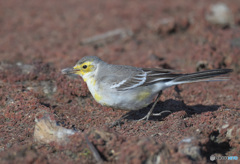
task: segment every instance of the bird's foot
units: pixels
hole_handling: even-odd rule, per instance
[[[167,110],[163,111],[159,112],[161,113],[154,113],[148,112],[147,115],[142,118],[136,121],[146,120],[145,121],[147,122],[148,121],[150,116],[160,116],[164,113],[171,113],[171,111]]]

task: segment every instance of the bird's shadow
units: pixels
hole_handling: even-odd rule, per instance
[[[212,111],[216,111],[221,106],[217,105],[203,105],[199,104],[191,106],[187,106],[184,102],[184,101],[170,99],[163,102],[159,101],[156,105],[153,111],[153,113],[158,113],[162,112],[164,112],[163,113],[159,116],[150,116],[149,120],[153,120],[156,121],[161,120],[171,114],[177,112],[181,111],[185,111],[187,115],[184,117],[190,117],[195,114],[200,114],[204,112]],[[128,120],[138,120],[142,118],[147,115],[153,104],[153,103],[146,107],[137,111],[131,111],[126,113],[124,118]],[[162,111],[167,111],[165,112]]]

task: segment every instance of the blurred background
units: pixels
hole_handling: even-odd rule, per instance
[[[0,5],[0,61],[31,63],[36,60],[52,63],[58,68],[66,67],[73,64],[82,57],[88,55],[96,55],[110,62],[117,64],[132,64],[136,66],[161,67],[161,66],[179,69],[189,69],[193,70],[196,64],[206,63],[210,68],[222,67],[223,61],[229,67],[232,61],[238,62],[235,53],[239,51],[239,42],[240,4],[239,0],[213,1],[204,0],[200,1],[184,0],[177,1],[171,0],[156,0],[147,2],[139,0],[129,1],[106,0],[98,1],[92,0],[88,1],[76,0],[72,0],[66,1],[62,0],[42,1],[38,0],[30,1],[13,0],[5,1],[1,0]],[[156,63],[157,60],[163,61]]]
[[[107,163],[190,163],[198,161],[202,163],[210,162],[210,156],[240,156],[239,136],[240,132],[239,116],[240,96],[240,0],[153,0],[149,1],[143,0],[0,0],[0,163],[94,163],[103,161]],[[109,124],[121,117],[125,112],[102,106],[95,102],[82,79],[61,75],[61,69],[74,66],[77,61],[86,55],[95,55],[112,64],[130,65],[140,67],[153,67],[180,70],[184,73],[213,69],[230,68],[234,70],[230,75],[231,80],[222,82],[182,85],[177,88],[164,91],[156,107],[156,111],[171,110],[170,114],[152,118],[146,123],[135,121],[148,110],[141,111],[130,119],[126,119],[122,125],[110,129]],[[70,133],[80,132],[71,137],[53,135],[63,128]],[[89,148],[91,142],[96,151]],[[100,155],[100,159],[95,158],[98,151]],[[90,141],[85,138],[86,133]]]

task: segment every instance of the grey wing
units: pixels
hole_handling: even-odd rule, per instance
[[[116,65],[112,66],[113,65],[108,65],[108,67],[104,72],[104,77],[102,73],[98,78],[101,83],[105,85],[110,85],[111,90],[112,89],[115,89],[119,91],[127,90],[138,86],[144,83],[145,81],[146,73],[140,68],[133,67],[129,66]]]
[[[144,68],[142,69],[137,69],[132,72],[127,77],[121,78],[115,81],[110,87],[119,91],[123,91],[131,89],[142,86],[145,86],[160,82],[162,81],[163,82],[171,81],[173,79],[177,77],[182,74],[173,74],[171,70],[157,69],[152,69]]]

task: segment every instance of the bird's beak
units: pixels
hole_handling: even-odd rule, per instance
[[[79,71],[81,70],[79,69],[70,68],[66,68],[61,70],[62,74],[67,75],[75,74]]]

